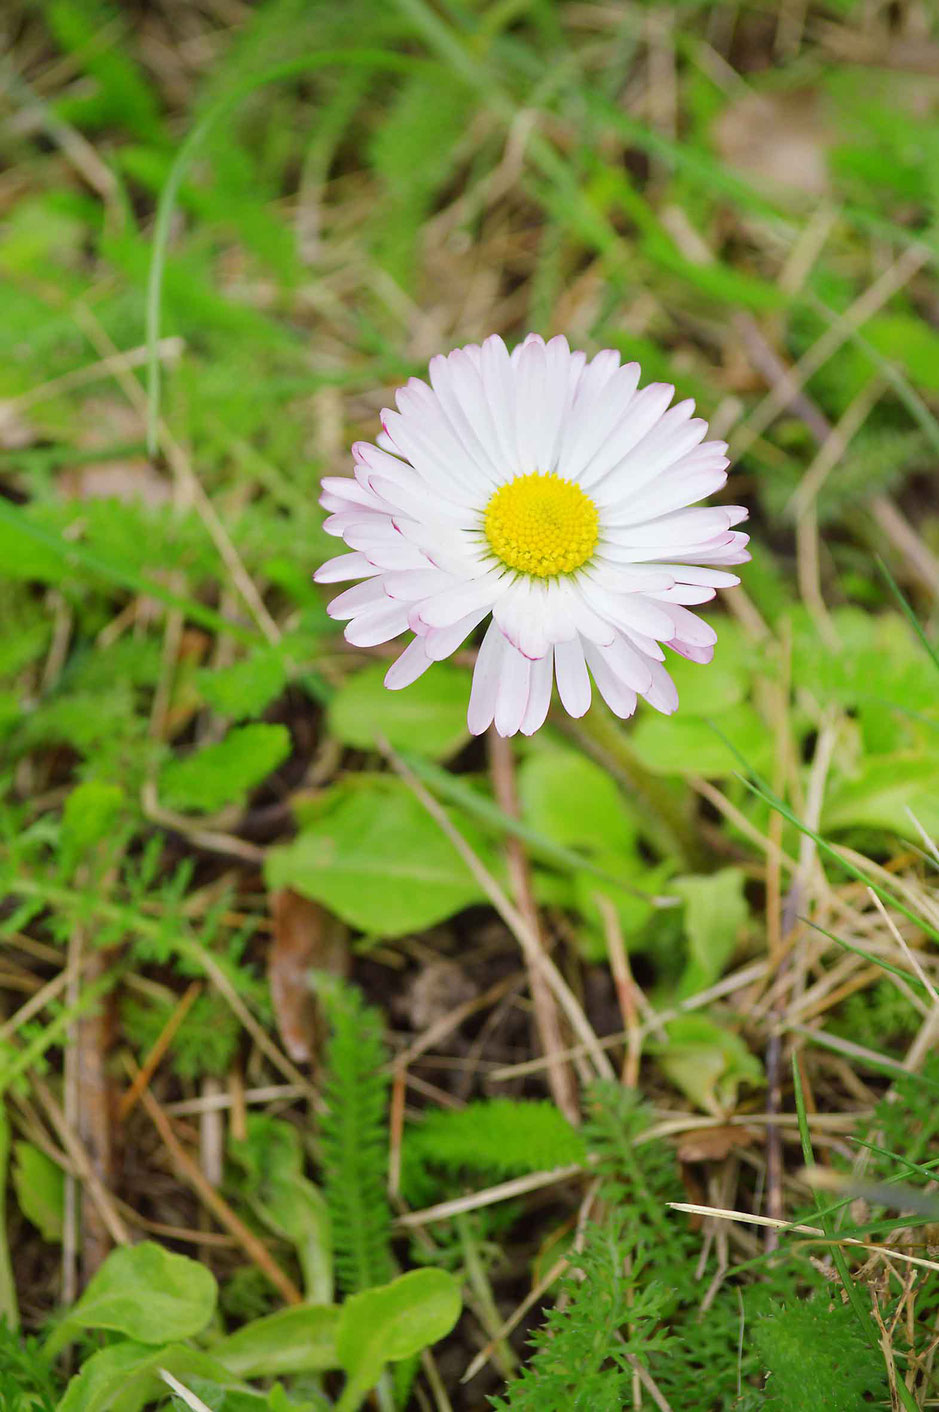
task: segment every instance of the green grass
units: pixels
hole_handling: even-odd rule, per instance
[[[669,1406],[678,1409],[929,1407],[939,1396],[931,1343],[939,1300],[927,1218],[879,1200],[895,1182],[932,1191],[939,783],[936,623],[939,584],[937,243],[936,18],[928,5],[586,5],[543,0],[260,0],[255,6],[48,0],[10,7],[0,142],[0,823],[2,1164],[11,1166],[0,1290],[0,1412],[175,1404],[160,1367],[212,1409],[348,1407],[372,1383],[380,1408]],[[346,648],[310,575],[337,546],[321,530],[319,478],[345,472],[353,440],[373,438],[393,390],[439,352],[500,332],[511,345],[532,328],[592,352],[610,346],[695,402],[736,456],[729,498],[750,505],[755,555],[734,595],[710,611],[720,640],[713,666],[675,665],[682,709],[614,725],[599,709],[513,744],[514,818],[498,763],[464,729],[471,663],[465,652],[399,696],[380,687],[385,656]],[[177,1336],[169,1284],[165,1340],[125,1312],[117,1324],[75,1302],[116,1234],[157,1241],[211,1269],[218,1300]],[[561,1057],[546,1063],[511,907],[506,849],[518,850],[556,963],[614,1068],[640,1080],[633,1096],[593,1084],[602,1051],[561,1029]],[[369,1004],[345,990],[339,1049],[304,980],[313,968],[351,977]],[[431,1265],[463,1287],[464,1315],[449,1334],[426,1281],[392,1286],[392,1276]],[[683,1200],[782,1222],[770,1232],[728,1217],[693,1228],[667,1204]],[[81,1325],[70,1362],[43,1354],[43,1340],[68,1307]],[[817,1162],[862,1195],[825,1204],[800,1173]],[[356,1208],[371,1212],[382,1239],[351,1271]],[[342,1163],[322,1100],[347,1086],[363,1104],[342,1103]],[[391,1326],[409,1298],[422,1335],[408,1343]],[[326,1313],[284,1308],[285,1291],[313,1290]],[[582,1135],[549,1104],[565,1092],[584,1116]],[[347,1189],[359,1139],[368,1158],[362,1191]],[[131,1104],[127,1077],[144,1064],[150,1084]],[[473,872],[441,827],[442,811],[477,866]],[[166,1131],[196,1168],[184,1181]],[[354,1018],[365,1013],[369,1043],[356,1051]],[[230,1341],[250,1382],[224,1365]]]

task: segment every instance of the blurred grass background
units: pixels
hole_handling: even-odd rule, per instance
[[[0,20],[0,279],[0,766],[3,790],[4,1084],[19,1145],[46,1157],[54,1213],[41,1239],[23,1174],[9,1217],[21,1317],[35,1328],[98,1267],[115,1235],[89,1193],[90,1171],[131,1229],[198,1246],[234,1323],[270,1309],[274,1291],[178,1181],[153,1123],[126,1096],[128,1056],[146,1072],[207,1180],[247,1209],[224,1153],[260,1112],[307,1134],[321,1032],[303,978],[311,965],[350,974],[382,1007],[387,1045],[399,1056],[442,1028],[394,1099],[392,1173],[423,1111],[501,1095],[553,1098],[576,1121],[585,1059],[562,1024],[546,1066],[544,1025],[532,1027],[517,941],[418,794],[427,787],[494,877],[525,900],[596,1035],[676,1139],[688,1199],[782,1218],[805,1203],[788,1052],[801,1052],[811,1128],[828,1162],[860,1175],[848,1134],[929,1161],[928,1087],[909,1099],[908,1128],[881,1142],[896,1075],[928,1072],[934,1046],[939,713],[929,648],[939,593],[937,206],[939,199],[939,41],[935,9],[921,0],[686,2],[183,0],[7,2]],[[588,730],[560,721],[507,757],[466,739],[469,653],[393,699],[380,688],[384,650],[352,652],[335,632],[310,573],[335,547],[320,530],[319,477],[347,471],[351,441],[372,438],[393,388],[443,350],[499,332],[511,343],[532,329],[592,351],[610,346],[695,401],[736,462],[729,496],[751,507],[754,559],[714,616],[721,640],[713,668],[676,664],[683,707],[671,720],[642,713],[622,731],[594,708]],[[452,1236],[474,1305],[420,1396],[428,1406],[482,1407],[524,1350],[494,1335],[545,1272],[583,1194],[524,1208],[520,1235],[497,1225]],[[886,1346],[903,1346],[846,1405],[933,1405],[934,1273],[896,1289],[878,1256],[861,1283],[883,1295]],[[757,1337],[740,1387],[732,1300],[711,1387],[656,1375],[677,1408],[756,1405],[777,1350]],[[758,1255],[753,1236],[708,1225],[686,1265],[717,1253],[686,1308],[710,1310],[731,1261]],[[466,1164],[440,1186],[414,1179],[412,1205],[447,1199],[466,1189]],[[499,1354],[463,1390],[458,1375],[486,1340]],[[884,1239],[923,1252],[898,1217]],[[489,1162],[470,1186],[522,1170]],[[632,1382],[633,1405],[656,1405],[647,1385]]]

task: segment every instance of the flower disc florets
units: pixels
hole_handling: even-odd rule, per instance
[[[598,513],[595,504],[577,484],[561,479],[556,473],[536,472],[514,478],[495,492],[486,507],[484,523],[485,536],[492,551],[507,567],[541,578],[570,573],[586,564],[593,554],[598,538]]]
[[[385,410],[377,445],[356,443],[354,477],[327,477],[322,482],[327,531],[344,539],[349,550],[318,570],[317,581],[363,580],[331,601],[330,615],[349,620],[344,634],[352,645],[373,647],[409,631],[415,636],[388,670],[386,685],[401,689],[458,648],[480,623],[490,619],[478,653],[468,711],[469,729],[532,734],[545,721],[555,680],[562,705],[574,717],[588,710],[593,684],[618,716],[631,715],[639,695],[666,714],[678,706],[663,647],[695,662],[710,661],[717,634],[690,609],[739,581],[727,568],[747,560],[746,536],[731,528],[747,515],[742,506],[695,507],[726,482],[726,443],[703,441],[708,427],[688,401],[669,407],[675,389],[662,383],[639,388],[640,368],[606,349],[589,361],[560,338],[529,337],[510,354],[498,336],[431,360],[429,384],[414,378],[396,394],[397,410]]]

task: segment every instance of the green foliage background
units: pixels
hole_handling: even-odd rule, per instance
[[[3,18],[0,253],[0,925],[10,954],[0,1066],[8,1221],[0,1272],[0,1409],[11,1412],[173,1405],[161,1366],[216,1411],[360,1406],[446,1406],[422,1349],[436,1342],[452,1408],[671,1406],[684,1409],[922,1407],[933,1399],[934,1270],[844,1244],[849,1236],[930,1259],[917,1208],[883,1195],[892,1182],[931,1192],[936,1074],[926,1061],[937,968],[934,862],[939,823],[939,747],[934,622],[939,586],[937,247],[937,18],[929,4],[569,4],[546,0],[262,0],[251,6],[12,0]],[[515,748],[518,819],[497,804],[485,751],[467,740],[465,655],[394,696],[380,686],[385,663],[345,649],[310,573],[336,546],[321,532],[319,478],[345,470],[351,441],[372,436],[392,390],[443,348],[531,328],[637,359],[727,434],[755,536],[742,594],[713,612],[720,640],[714,665],[672,664],[682,709],[615,726],[598,706],[582,726],[558,720]],[[271,1246],[304,1303],[286,1309],[260,1267],[226,1255],[174,1274],[170,1252],[111,1256],[119,1319],[59,1306],[59,1258],[74,1171],[45,1097],[64,1102],[64,1051],[82,1016],[111,1015],[110,1083],[155,1050],[193,981],[198,986],[151,1082],[161,1104],[191,1104],[233,1072],[261,1091],[292,1084],[230,1131],[221,1191],[240,1220]],[[526,1028],[462,1033],[463,1048],[389,1119],[387,1066],[408,1043],[408,976],[439,958],[466,964],[477,994],[519,964],[511,937],[492,939],[491,895],[418,796],[424,787],[501,886],[507,840],[523,842],[536,900],[598,1035],[620,1028],[609,946],[620,931],[645,999],[639,1093],[584,1088],[582,1130],[551,1104]],[[266,894],[287,889],[337,921],[353,983],[319,986],[322,1048],[311,1078],[284,1054],[266,968],[271,927]],[[767,1253],[747,1226],[691,1231],[670,1200],[765,1210],[768,1103],[788,1120],[781,1177],[786,1215],[825,1233]],[[820,1162],[876,1192],[813,1203],[797,1168],[821,1132]],[[464,1210],[467,1193],[579,1164],[584,1181]],[[758,1136],[676,1164],[673,1140],[697,1128],[750,1132]],[[147,1206],[152,1224],[199,1223],[194,1199],[180,1187],[168,1211]],[[504,1321],[559,1258],[567,1262],[514,1332]],[[776,1040],[801,1054],[798,1085],[765,1067]],[[140,1106],[127,1118],[126,1143],[160,1166]],[[394,1225],[406,1206],[446,1208],[426,1226]],[[483,1344],[493,1356],[465,1388],[458,1377]],[[20,1012],[72,959],[79,973]],[[799,395],[765,400],[795,366]],[[803,1080],[818,1110],[794,1126]],[[170,1314],[143,1328],[148,1291]],[[866,886],[871,883],[902,935],[899,946]],[[195,1313],[177,1288],[204,1283]]]

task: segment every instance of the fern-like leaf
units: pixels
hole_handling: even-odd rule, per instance
[[[433,1169],[449,1174],[479,1174],[493,1180],[586,1161],[586,1149],[583,1139],[552,1103],[545,1101],[521,1101],[501,1098],[472,1102],[461,1110],[432,1110],[421,1124],[408,1129],[405,1141],[402,1187],[411,1203],[433,1200],[434,1188]]]
[[[766,1412],[807,1412],[816,1408],[831,1412],[857,1412],[871,1394],[885,1405],[888,1399],[884,1362],[877,1352],[865,1341],[850,1306],[817,1298],[774,1307],[766,1317],[757,1321],[752,1335],[768,1371],[762,1404]]]
[[[317,989],[332,1028],[326,1051],[323,1093],[326,1108],[320,1122],[319,1133],[324,1192],[331,1217],[334,1262],[338,1284],[347,1295],[390,1281],[393,1273],[390,1246],[390,1212],[387,1199],[387,1081],[382,1071],[385,1060],[381,1016],[365,1004],[357,988],[337,983],[334,978],[319,977]]]

